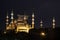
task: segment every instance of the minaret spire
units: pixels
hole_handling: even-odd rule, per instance
[[[7,12],[6,21],[6,28],[8,26],[9,22],[9,17]]]
[[[54,16],[52,21],[53,23],[52,24],[54,29],[55,27],[55,19]]]
[[[14,20],[13,16],[14,14],[13,13],[13,9],[11,12],[11,21],[12,19],[11,23],[13,23],[13,18]]]
[[[12,30],[16,28],[13,26],[15,26],[14,23],[14,18],[13,9],[11,12],[11,28]]]
[[[34,12],[32,15],[32,28],[34,28]]]
[[[40,28],[44,27],[43,26],[43,21],[41,19],[40,24]]]

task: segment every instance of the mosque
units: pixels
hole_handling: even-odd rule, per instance
[[[30,26],[27,22],[28,18],[28,15],[18,15],[18,18],[16,19],[14,19],[14,14],[12,10],[11,15],[11,19],[10,17],[11,21],[9,24],[9,17],[7,13],[6,20],[6,31],[13,30],[17,33],[18,32],[27,32],[28,33],[30,29],[34,29],[34,12],[32,15],[32,24]]]
[[[34,29],[34,16],[35,18],[34,13],[33,11],[32,16],[32,21],[31,25],[27,23],[28,17],[28,15],[18,15],[18,18],[16,19],[14,18],[14,14],[12,10],[11,12],[11,17],[7,16],[9,15],[7,13],[6,20],[6,31],[3,33],[5,33],[10,30],[14,30],[16,33],[20,32],[24,32],[29,33],[30,28],[31,29]],[[55,28],[55,18],[53,16],[52,25],[53,27],[51,28]],[[43,26],[43,21],[41,19],[40,24],[40,28],[44,27]],[[9,19],[10,17],[11,21],[9,23]]]

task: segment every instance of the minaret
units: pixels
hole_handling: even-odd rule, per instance
[[[9,17],[7,13],[6,20],[6,28],[8,26],[9,22]]]
[[[15,27],[14,26],[14,19],[13,14],[14,16],[13,11],[12,9],[11,16],[11,29],[12,31]]]
[[[34,12],[32,15],[32,28],[34,28]]]
[[[12,10],[11,15],[11,23],[13,23],[13,18],[14,20],[13,15],[14,15]]]
[[[6,30],[10,29],[9,28],[9,17],[7,12],[6,21]],[[6,31],[3,32],[6,33]]]
[[[55,27],[55,19],[54,16],[52,22],[53,22],[52,25],[54,29]]]
[[[44,27],[43,26],[43,21],[41,19],[40,24],[40,28]]]

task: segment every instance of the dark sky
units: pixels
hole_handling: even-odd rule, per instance
[[[44,23],[43,22],[45,28],[46,27],[50,27],[52,22],[52,18],[55,17],[56,19],[56,27],[60,26],[60,1],[58,0],[53,0],[55,1],[51,0],[1,0],[0,3],[0,26],[2,29],[5,24],[4,25],[5,21],[5,17],[7,12],[7,10],[10,15],[12,8],[13,10],[15,15],[18,14],[25,14],[23,13],[30,15],[32,14],[33,10],[34,7],[35,17],[35,27],[38,28],[39,26],[39,21],[42,19]],[[1,27],[1,26],[2,26],[2,27]]]

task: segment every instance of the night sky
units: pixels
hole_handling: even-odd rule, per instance
[[[51,0],[1,0],[0,3],[0,29],[4,28],[5,26],[5,19],[7,11],[9,14],[10,17],[10,15],[12,8],[16,17],[16,14],[24,14],[31,15],[34,10],[35,16],[35,28],[39,28],[39,23],[41,19],[42,19],[44,23],[43,22],[44,27],[51,27],[52,26],[51,22],[52,24],[52,18],[55,17],[56,19],[56,27],[59,27],[60,25],[60,1],[58,0],[53,0],[55,1]]]

